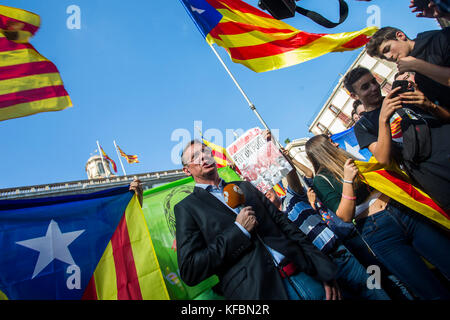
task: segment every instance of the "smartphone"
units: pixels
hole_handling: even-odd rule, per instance
[[[406,80],[395,80],[392,85],[392,90],[393,90],[398,87],[402,87],[401,88],[397,93],[398,94],[403,93],[409,91],[410,91],[409,86],[409,82]]]

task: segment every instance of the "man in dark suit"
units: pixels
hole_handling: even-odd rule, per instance
[[[239,210],[230,208],[226,203],[223,196],[224,181],[219,177],[216,165],[210,149],[199,141],[193,140],[185,148],[182,155],[183,171],[194,178],[196,185],[194,192],[175,206],[177,251],[181,278],[187,284],[193,286],[215,274],[220,278],[219,289],[226,299],[340,299],[340,294],[334,280],[336,268],[329,258],[320,252],[292,222],[284,215],[260,192],[249,182],[234,182],[244,193],[246,207]]]

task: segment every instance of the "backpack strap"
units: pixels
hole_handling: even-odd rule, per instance
[[[357,123],[361,126],[368,132],[374,134],[378,134],[376,131],[375,127],[372,122],[368,120],[365,116],[364,114]]]
[[[321,15],[318,13],[314,11],[308,10],[298,6],[296,8],[296,12],[305,16],[309,18],[318,24],[324,27],[329,28],[333,28],[339,25],[345,21],[348,15],[349,10],[348,7],[347,3],[343,0],[338,0],[339,2],[339,15],[340,13],[339,22],[335,23],[325,18]]]

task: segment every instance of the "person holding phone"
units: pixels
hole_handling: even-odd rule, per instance
[[[334,145],[326,135],[317,135],[308,140],[305,145],[306,153],[314,168],[316,174],[314,178],[314,189],[317,195],[326,206],[345,222],[354,221],[356,228],[378,261],[411,290],[414,295],[420,299],[429,300],[450,300],[450,293],[432,272],[428,269],[421,256],[434,263],[437,269],[447,277],[450,277],[450,258],[448,254],[450,247],[450,239],[447,233],[434,225],[419,214],[413,212],[402,206],[379,190],[374,189],[365,184],[360,178],[358,169],[354,161],[355,157]]]
[[[409,104],[414,105],[431,114],[445,123],[450,123],[450,110],[430,101],[418,87],[414,80],[416,76],[411,72],[406,72],[402,73],[398,72],[394,77],[395,83],[399,83],[401,81],[403,87],[407,87],[406,89],[402,89],[403,92],[398,95]]]
[[[415,82],[420,90],[428,99],[444,108],[450,110],[450,27],[443,28],[442,30],[430,31],[419,33],[415,39],[411,39],[400,29],[393,27],[383,27],[374,34],[366,46],[367,52],[370,56],[394,62],[397,64],[398,71],[402,73],[407,72],[415,72]]]
[[[394,88],[386,97],[382,96],[380,85],[368,69],[361,67],[357,67],[349,72],[344,79],[344,84],[353,99],[358,99],[363,103],[365,110],[364,114],[354,127],[354,132],[361,149],[368,148],[380,164],[387,166],[394,160],[400,164],[404,164],[410,177],[445,211],[450,210],[450,139],[450,124],[445,124],[416,106],[411,99],[404,96],[412,91],[401,85]],[[428,140],[429,154],[418,160],[405,159],[405,146],[415,143],[409,135],[404,142],[402,121],[410,121],[406,118],[404,119],[399,115],[406,110],[409,118],[423,119],[424,129],[428,130],[429,134]]]

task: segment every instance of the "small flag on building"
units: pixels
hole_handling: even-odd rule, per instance
[[[99,146],[100,150],[102,154],[102,157],[107,160],[112,164],[114,172],[118,173],[117,172],[117,167],[114,161],[106,154],[101,146]]]
[[[118,145],[117,148],[119,151],[120,155],[126,159],[129,164],[138,163],[139,163],[137,155],[127,155],[125,152],[124,153]]]

